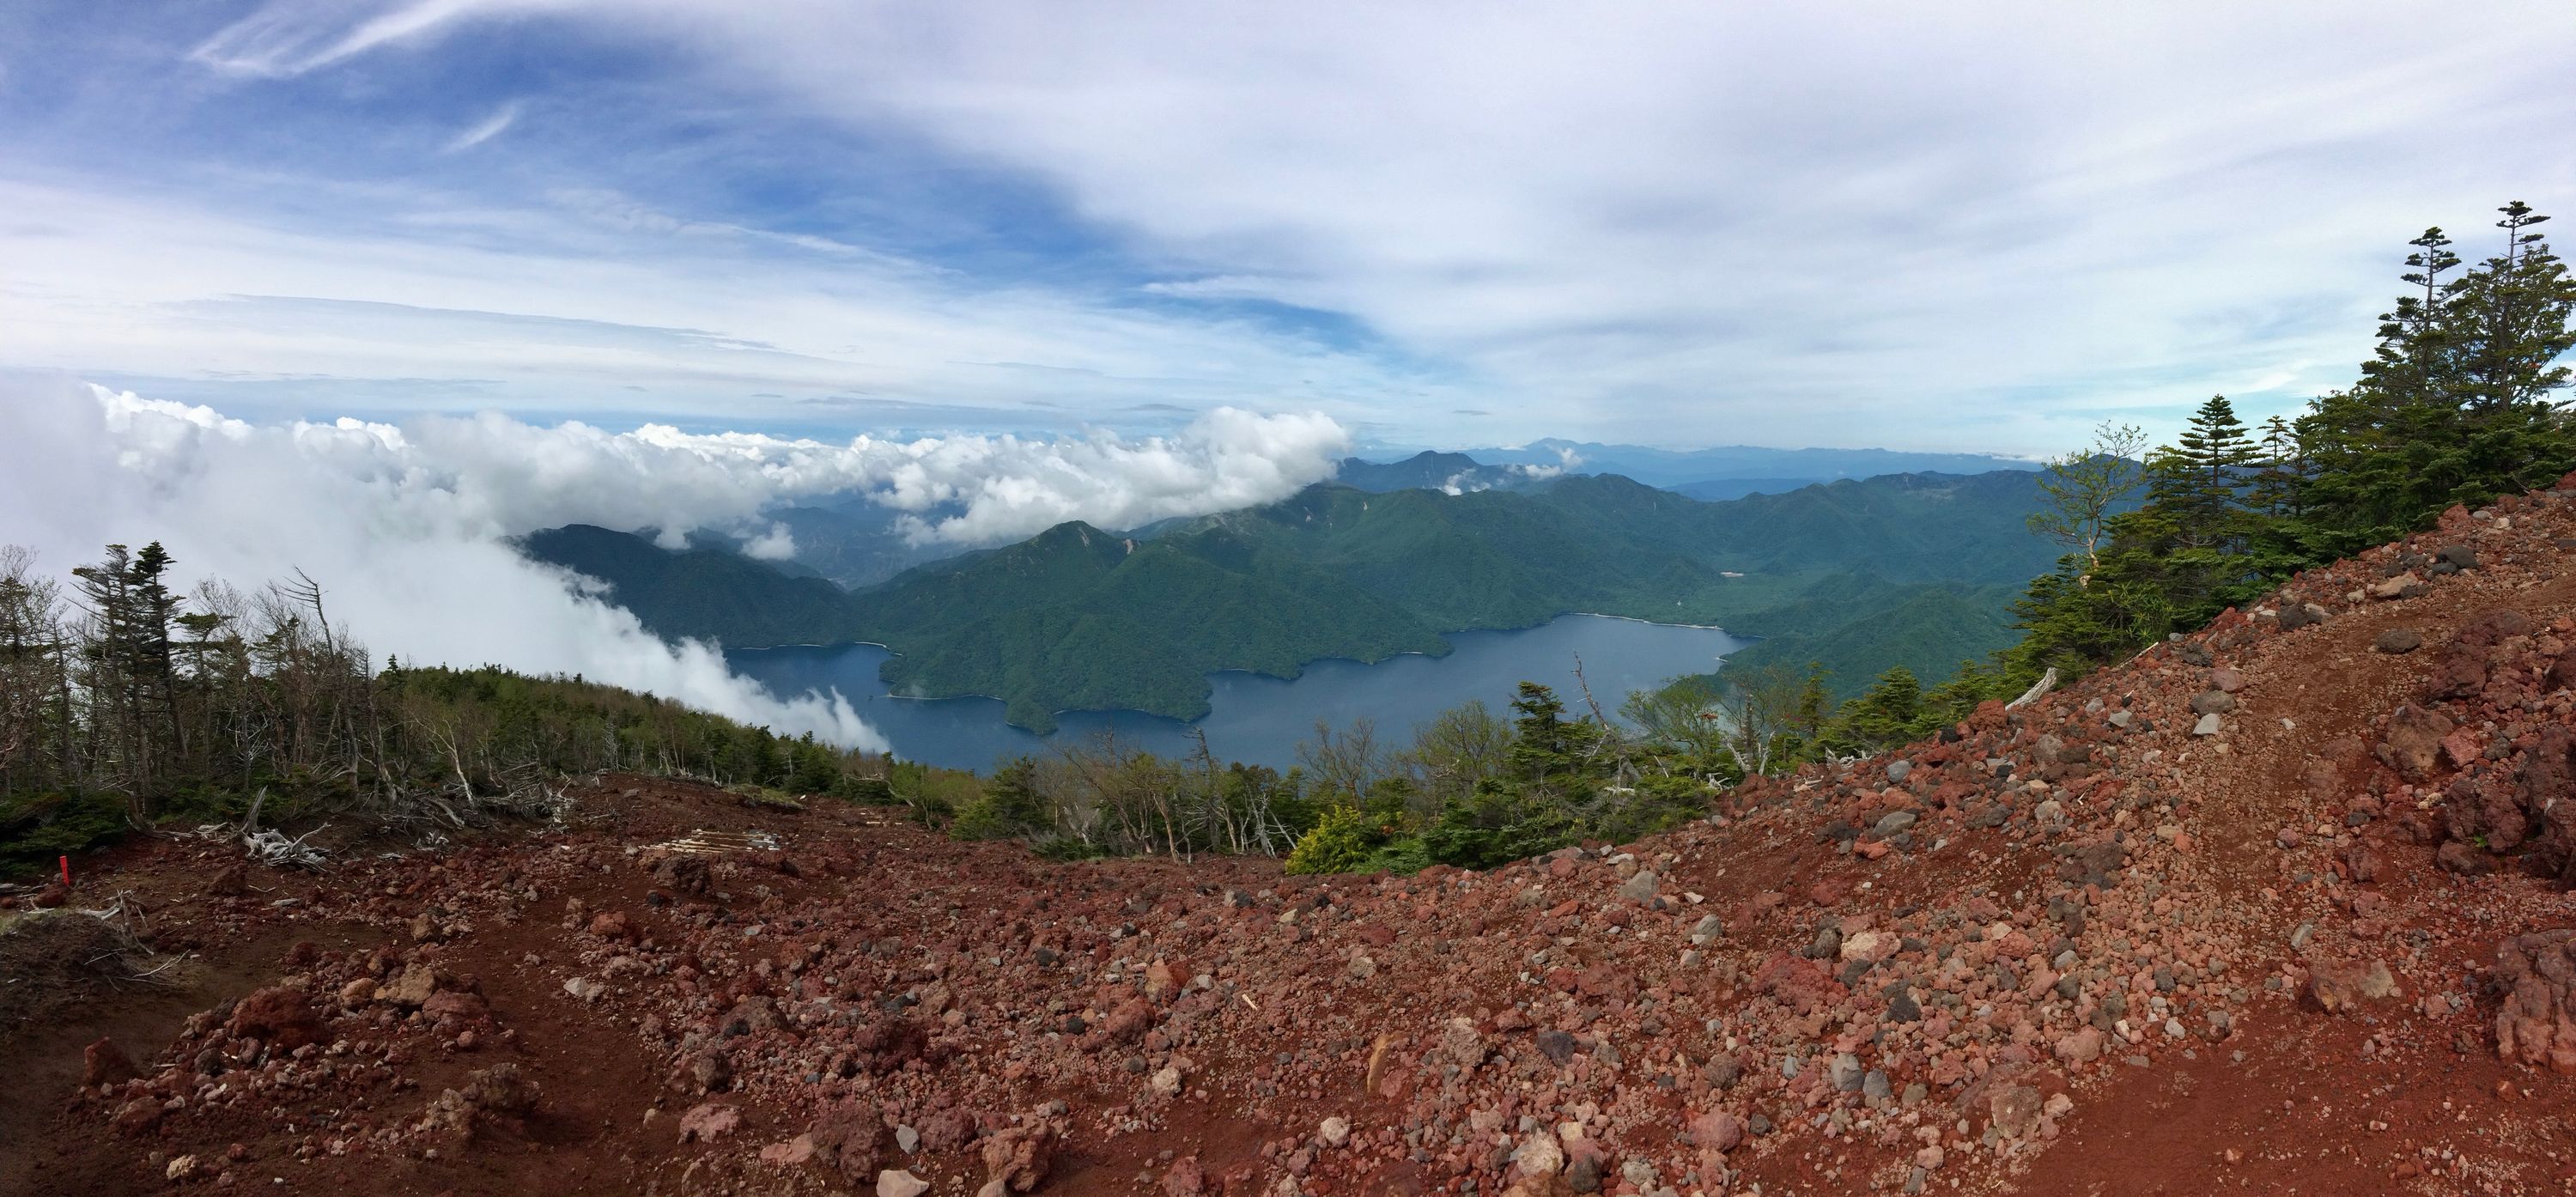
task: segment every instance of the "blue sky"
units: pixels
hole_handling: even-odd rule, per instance
[[[2576,12],[2563,3],[2450,5],[2437,29],[2412,5],[1820,6],[1035,4],[474,0],[112,3],[21,0],[0,10],[0,366],[37,366],[257,419],[504,410],[525,419],[813,433],[1174,428],[1213,406],[1325,413],[1368,440],[1470,446],[1550,436],[1660,444],[1870,445],[2031,453],[2065,449],[2106,415],[2166,429],[2213,391],[2261,416],[2350,379],[2411,234],[2440,222],[2482,257],[2493,206],[2516,197],[2565,216],[2576,193]]]

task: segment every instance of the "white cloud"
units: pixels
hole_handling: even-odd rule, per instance
[[[577,422],[541,427],[498,415],[418,417],[398,425],[349,419],[259,426],[214,411],[44,376],[0,373],[0,542],[33,546],[56,571],[87,561],[106,542],[164,541],[190,575],[263,582],[302,566],[329,587],[332,602],[377,650],[416,660],[571,673],[666,695],[721,713],[862,746],[882,743],[837,697],[780,702],[728,673],[716,651],[693,643],[670,649],[565,577],[518,557],[506,538],[570,522],[672,530],[755,525],[763,509],[802,498],[858,491],[901,513],[919,538],[967,546],[1019,538],[1072,518],[1117,528],[1271,501],[1329,475],[1350,438],[1326,417],[1216,411],[1170,437],[852,439],[843,445],[746,433],[692,434],[657,425],[619,434]],[[755,557],[793,552],[787,528],[773,524],[750,545]]]
[[[363,187],[338,197],[346,225],[296,227],[198,198],[103,190],[86,183],[12,181],[1,168],[0,262],[0,365],[154,381],[157,392],[298,396],[268,411],[395,412],[523,407],[561,413],[656,412],[774,424],[825,417],[878,425],[930,407],[911,427],[1064,425],[1153,398],[1183,414],[1232,403],[1308,407],[1362,420],[1402,376],[1361,356],[1223,321],[1178,321],[1030,288],[976,286],[932,268],[843,245],[670,216],[604,191],[554,192],[543,209],[503,213],[460,208],[455,197]],[[814,405],[851,398],[856,413]]]
[[[1549,435],[1656,442],[1862,444],[2040,453],[2074,442],[2103,414],[2171,413],[2252,378],[2266,405],[2348,382],[2387,296],[2401,240],[2432,221],[2483,237],[2490,205],[2517,196],[2562,212],[2576,196],[2576,31],[2559,0],[2473,0],[2436,23],[2394,0],[2281,6],[2205,0],[2146,5],[1755,5],[1195,4],[851,4],[833,0],[277,0],[191,48],[225,86],[168,87],[175,104],[379,88],[390,103],[338,129],[363,144],[405,99],[436,109],[441,144],[455,109],[404,92],[475,52],[477,22],[569,47],[652,51],[567,59],[527,102],[626,122],[597,154],[514,132],[437,171],[339,178],[340,163],[169,172],[233,189],[173,199],[147,174],[0,195],[0,261],[0,360],[175,378],[495,379],[459,404],[552,402],[546,411],[729,412],[746,392],[1113,412],[1140,401],[1311,407],[1406,442],[1495,443]],[[827,128],[884,149],[848,199],[772,222],[756,200],[729,205],[689,172],[847,149]],[[463,334],[454,313],[506,313],[706,337],[651,345],[521,327],[496,338]],[[368,327],[306,309],[209,303],[243,294],[399,304]],[[1231,318],[1251,299],[1322,310],[1349,340]],[[991,210],[921,212],[989,182]],[[637,93],[690,96],[683,113],[613,103]],[[47,160],[0,166],[32,188]],[[883,218],[936,235],[880,240]]]
[[[277,0],[201,44],[190,57],[204,65],[236,74],[277,77],[306,73],[374,49],[446,32],[457,18],[493,12],[533,12],[573,6],[542,0],[507,0],[506,4],[479,0],[406,0],[397,4],[357,5],[330,0]]]
[[[2495,0],[2429,26],[2392,0],[2272,7],[2211,0],[2130,8],[2017,3],[1853,6],[1356,4],[1221,7],[1182,3],[871,6],[826,2],[439,0],[321,22],[318,45],[432,36],[460,22],[545,11],[663,39],[719,77],[773,94],[793,110],[932,139],[970,162],[1006,164],[1043,183],[1081,216],[1134,239],[1167,280],[1142,289],[1171,298],[1271,299],[1345,314],[1408,350],[1492,384],[1476,405],[1506,412],[1492,440],[1529,433],[2052,450],[2107,410],[2188,406],[2249,375],[2294,396],[2347,382],[2394,280],[2394,247],[2426,223],[2483,224],[2487,207],[2517,195],[2560,209],[2576,196],[2576,93],[2562,85],[2576,37],[2559,0]],[[2431,154],[2442,170],[2391,170]]]
[[[462,132],[445,146],[446,153],[457,153],[485,143],[508,129],[519,117],[523,105],[513,102],[502,106],[487,118]]]
[[[791,529],[783,523],[772,522],[764,533],[743,542],[742,549],[743,554],[756,560],[775,561],[792,560],[798,551]]]
[[[325,586],[327,607],[377,653],[419,662],[472,666],[494,661],[527,671],[572,674],[662,695],[791,734],[810,732],[844,746],[882,749],[886,744],[837,694],[780,700],[730,673],[716,649],[690,641],[671,647],[649,635],[631,614],[580,593],[569,577],[527,561],[496,536],[488,511],[428,470],[401,465],[406,438],[398,429],[355,423],[260,428],[204,409],[147,400],[57,378],[0,374],[0,541],[32,547],[55,573],[89,561],[104,543],[160,541],[177,557],[180,577],[259,585],[303,568]]]

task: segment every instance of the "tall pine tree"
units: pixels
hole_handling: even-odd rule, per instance
[[[2551,395],[2569,382],[2569,371],[2556,360],[2576,344],[2576,282],[2534,227],[2547,220],[2518,200],[2501,208],[2505,250],[2448,283],[2440,276],[2458,262],[2437,228],[2414,240],[2403,279],[2414,288],[2382,322],[2380,345],[2354,388],[2320,397],[2298,423],[2298,432],[2311,460],[2298,496],[2300,517],[2285,531],[2304,561],[2328,560],[2421,527],[2453,503],[2477,503],[2547,482],[2576,466],[2576,440]]]

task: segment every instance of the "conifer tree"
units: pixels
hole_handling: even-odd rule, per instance
[[[2403,260],[2409,271],[2400,280],[2420,287],[2423,293],[2398,297],[2391,312],[2382,315],[2373,359],[2362,364],[2362,385],[2384,404],[2440,403],[2456,387],[2455,366],[2445,304],[2461,283],[2443,281],[2441,276],[2462,261],[2450,248],[2452,241],[2436,225],[2408,243],[2416,249]]]
[[[2248,466],[2256,460],[2256,448],[2226,397],[2214,396],[2198,408],[2173,446],[2151,454],[2148,465],[2149,506],[2159,507],[2180,522],[2185,540],[2198,542],[2223,539],[2232,533],[2239,487]]]
[[[2550,396],[2570,379],[2556,360],[2576,344],[2576,284],[2535,227],[2547,219],[2519,201],[2501,207],[2504,251],[2447,283],[2440,276],[2459,261],[2436,229],[2416,239],[2403,280],[2416,288],[2381,325],[2381,345],[2354,388],[2320,397],[2297,424],[2309,461],[2300,489],[2297,524],[2283,530],[2307,563],[2333,558],[2417,528],[2454,503],[2475,503],[2549,481],[2576,465],[2576,439]]]
[[[2547,400],[2550,392],[2567,386],[2570,368],[2555,362],[2576,344],[2576,328],[2570,328],[2570,304],[2576,304],[2576,285],[2540,233],[2528,231],[2549,219],[2519,200],[2499,208],[2504,218],[2495,223],[2506,232],[2504,251],[2467,277],[2451,298],[2457,324],[2467,328],[2469,347],[2464,359],[2468,408],[2489,414]]]
[[[2304,474],[2304,463],[2295,430],[2287,418],[2277,414],[2266,419],[2259,443],[2257,466],[2247,498],[2247,506],[2275,520],[2294,512],[2298,482]]]

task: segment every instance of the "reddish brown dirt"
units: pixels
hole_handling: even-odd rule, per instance
[[[255,871],[238,897],[210,892],[237,853],[193,840],[144,843],[84,863],[76,907],[126,893],[172,984],[107,986],[0,1031],[0,1061],[23,1098],[0,1104],[0,1192],[114,1194],[220,1187],[357,1194],[874,1192],[878,1168],[910,1169],[946,1195],[1022,1180],[1054,1193],[1810,1193],[2514,1193],[2576,1190],[2576,1077],[2498,1059],[2499,941],[2575,924],[2576,795],[2547,761],[2575,725],[2576,575],[2564,568],[2576,521],[2564,492],[2446,518],[2444,529],[2294,582],[2272,601],[2012,713],[1992,707],[1936,743],[1736,790],[1712,820],[1634,845],[1573,850],[1483,874],[1289,879],[1268,861],[1044,863],[1011,846],[958,844],[863,809],[758,807],[712,789],[612,776],[580,785],[569,820],[386,857],[352,848],[319,874]],[[105,1034],[131,1052],[143,1076],[80,1089],[81,1047]],[[2410,766],[2390,715],[2405,703],[2440,714],[2447,746]],[[2351,597],[2411,568],[2427,577],[2417,596]],[[2193,701],[2228,693],[2217,735],[2193,736]],[[2433,577],[2432,552],[2474,547],[2474,569]],[[2526,977],[2525,1014],[2569,996]],[[1012,1173],[1003,1157],[1034,1136],[1039,1166]],[[694,831],[720,832],[705,855],[663,846]],[[2416,652],[2373,649],[2397,627],[2421,634]],[[2325,622],[2284,629],[2278,614],[2310,602]]]

